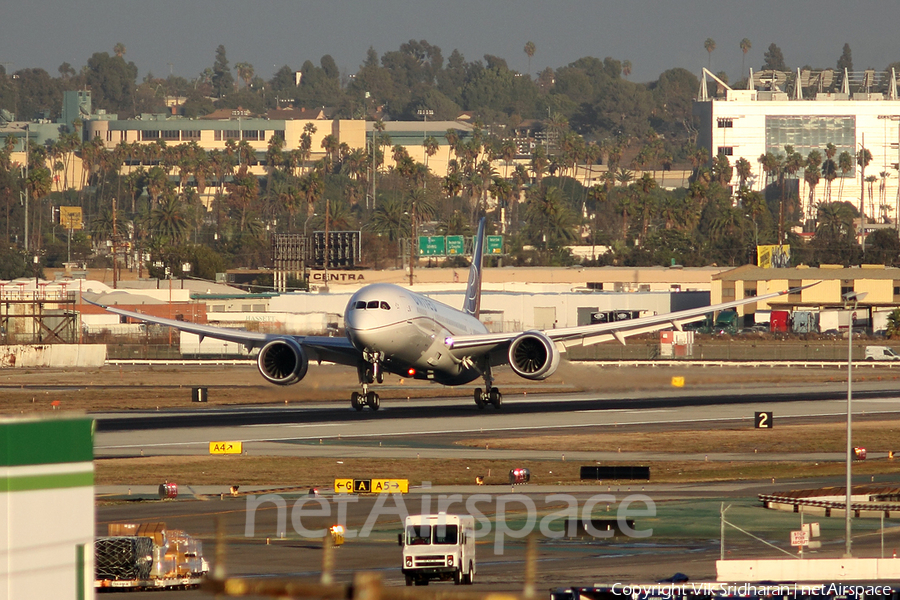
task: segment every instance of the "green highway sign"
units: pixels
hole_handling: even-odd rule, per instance
[[[420,236],[419,241],[418,256],[442,256],[446,254],[445,245],[445,238],[442,236]]]
[[[485,240],[486,242],[486,254],[491,255],[499,255],[503,254],[503,236],[498,236],[495,235],[491,236],[486,236]]]
[[[458,235],[446,236],[447,248],[446,246],[447,255],[456,256],[460,256],[464,254],[464,249],[465,245],[464,236]]]

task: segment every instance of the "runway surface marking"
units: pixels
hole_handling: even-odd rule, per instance
[[[314,439],[358,439],[396,436],[456,434],[461,433],[469,434],[476,433],[552,429],[568,429],[590,427],[610,427],[628,425],[688,424],[702,422],[733,421],[745,421],[752,420],[752,416],[733,416],[725,417],[663,420],[653,420],[606,423],[553,424],[530,426],[488,427],[424,430],[415,430],[406,429],[395,432],[356,433],[349,435],[339,434],[321,435],[248,438],[232,441],[240,441],[244,443],[300,441]],[[205,439],[198,441],[111,445],[99,445],[94,448],[100,450],[138,448],[169,447],[208,445],[209,441]],[[779,414],[778,419],[844,416],[845,412],[829,413]],[[892,414],[897,411],[867,411],[866,414]],[[328,426],[346,426],[345,423],[332,424]],[[857,413],[862,416],[863,412]]]

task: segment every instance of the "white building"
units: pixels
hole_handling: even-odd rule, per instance
[[[898,185],[898,163],[900,159],[900,100],[897,96],[897,73],[869,71],[847,73],[798,71],[794,73],[772,71],[750,74],[750,89],[736,91],[704,69],[700,92],[693,113],[701,118],[697,146],[710,150],[710,158],[725,153],[733,167],[741,157],[752,165],[752,176],[746,183],[753,191],[763,191],[768,183],[759,158],[768,152],[785,155],[784,145],[792,145],[805,159],[811,150],[819,150],[824,161],[827,143],[837,146],[836,163],[841,152],[847,151],[853,158],[853,168],[843,175],[839,169],[830,190],[832,201],[851,201],[858,209],[861,196],[861,170],[856,163],[856,152],[864,146],[871,152],[872,159],[865,171],[865,177],[875,176],[876,181],[866,185],[865,214],[868,221],[877,223],[896,222],[900,200]],[[802,204],[803,220],[815,218],[816,204],[828,200],[829,187],[823,175],[810,200],[810,191],[801,169],[794,177]],[[731,183],[737,191],[740,182],[735,168]]]

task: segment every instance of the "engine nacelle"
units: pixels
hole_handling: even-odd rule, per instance
[[[508,357],[511,368],[517,375],[530,380],[544,380],[557,370],[560,360],[560,354],[555,345],[545,334],[539,331],[529,331],[521,334],[512,341],[509,347]]]
[[[304,378],[308,370],[308,358],[301,345],[295,340],[291,338],[281,338],[269,342],[260,351],[258,357],[258,367],[262,376],[271,383],[279,385],[289,385],[297,383]]]

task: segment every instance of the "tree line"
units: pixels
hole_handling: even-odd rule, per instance
[[[0,106],[17,111],[58,111],[62,90],[90,85],[95,106],[126,115],[154,110],[165,95],[182,97],[186,115],[206,114],[218,107],[242,107],[257,113],[274,106],[334,106],[337,116],[356,118],[414,118],[421,107],[434,111],[434,119],[453,119],[464,109],[476,116],[473,135],[462,137],[453,128],[444,135],[449,161],[448,175],[439,178],[391,141],[379,119],[371,148],[351,149],[327,135],[322,144],[324,158],[313,163],[309,129],[296,150],[285,150],[283,140],[273,138],[264,157],[258,157],[246,142],[229,142],[224,150],[205,151],[195,144],[121,144],[110,151],[98,140],[82,140],[79,130],[63,133],[55,143],[30,148],[28,177],[10,161],[15,140],[7,137],[0,156],[0,187],[5,209],[0,217],[0,231],[11,254],[24,245],[24,207],[19,199],[26,187],[31,195],[29,240],[48,266],[68,260],[104,265],[113,228],[128,246],[127,259],[157,275],[186,261],[197,266],[192,274],[209,278],[226,267],[271,265],[271,234],[322,228],[327,215],[332,229],[363,229],[365,261],[372,266],[399,265],[400,241],[409,237],[415,220],[439,233],[470,234],[477,215],[487,213],[491,231],[507,235],[508,265],[572,264],[567,245],[591,245],[597,249],[588,264],[649,265],[738,265],[754,261],[756,244],[790,242],[796,261],[808,263],[896,262],[900,243],[894,230],[872,233],[863,256],[853,223],[860,211],[840,197],[820,204],[813,215],[801,215],[795,175],[802,168],[810,191],[823,179],[828,187],[846,166],[848,156],[812,154],[804,160],[791,149],[758,159],[769,184],[763,195],[746,188],[752,166],[720,156],[709,162],[707,150],[695,147],[696,124],[690,110],[699,80],[681,68],[668,71],[649,84],[629,82],[629,62],[585,57],[558,69],[546,69],[536,78],[514,72],[497,56],[468,63],[456,49],[444,63],[440,47],[413,41],[379,57],[372,49],[354,77],[343,76],[327,54],[317,66],[305,61],[299,86],[287,65],[266,82],[256,76],[251,65],[237,62],[233,78],[223,46],[217,48],[214,65],[194,80],[146,77],[138,84],[136,67],[124,60],[125,46],[117,46],[114,56],[97,52],[79,72],[64,63],[57,79],[38,69],[16,71],[17,78],[0,77]],[[527,121],[544,130],[552,143],[536,145],[524,161],[512,141],[512,131]],[[54,206],[82,205],[88,229],[83,233],[62,231],[54,222]],[[661,189],[656,175],[676,167],[687,170],[683,187]],[[67,182],[68,164],[76,154],[86,164],[84,182]],[[600,183],[586,178],[589,167],[605,165]],[[426,158],[438,152],[438,139],[423,140]],[[262,161],[267,176],[258,179],[249,168]],[[740,184],[735,190],[728,185],[736,168]],[[530,59],[536,50],[532,43],[524,48]],[[210,211],[200,202],[211,194]],[[395,163],[385,169],[387,152]],[[815,236],[798,235],[797,227]]]

